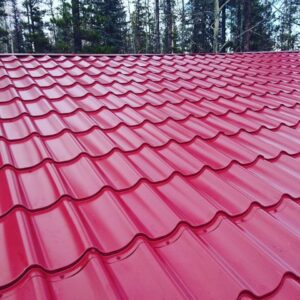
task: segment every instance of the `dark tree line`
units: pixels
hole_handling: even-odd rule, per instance
[[[291,50],[299,49],[300,43],[300,0],[0,0],[0,52],[45,52],[134,53],[148,53],[209,52]]]

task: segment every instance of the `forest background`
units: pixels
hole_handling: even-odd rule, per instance
[[[0,0],[0,52],[19,53],[158,53],[242,52],[255,51],[299,50],[300,44],[300,0]]]

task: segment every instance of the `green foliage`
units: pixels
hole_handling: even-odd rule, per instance
[[[121,0],[84,0],[81,4],[81,28],[83,44],[82,52],[103,53],[124,53],[126,50],[126,39],[127,29],[126,14]]]
[[[102,53],[150,53],[163,51],[165,53],[189,51],[194,52],[212,52],[214,43],[214,49],[224,52],[229,51],[267,51],[276,49],[287,50],[296,50],[300,45],[300,0],[219,0],[220,7],[226,3],[225,9],[220,10],[219,16],[215,14],[214,10],[218,5],[214,5],[215,0],[43,0],[0,0],[0,51],[31,52],[75,52]],[[219,18],[220,24],[214,22],[215,15]],[[6,11],[8,1],[11,8]]]
[[[276,31],[276,27],[272,21],[273,17],[272,9],[271,4],[267,2],[262,3],[259,0],[253,1],[251,13],[252,14],[250,26],[254,28],[251,31],[250,47],[250,51],[269,51],[273,49],[274,43],[274,38]]]
[[[212,26],[213,22],[213,1],[209,0],[189,0],[187,7],[187,10],[189,17],[190,43],[190,51],[195,52],[212,52],[212,44],[213,30]]]
[[[232,51],[244,51],[245,37],[247,32],[249,32],[250,38],[249,51],[268,51],[273,49],[274,43],[274,35],[276,30],[276,26],[273,22],[274,15],[271,4],[267,1],[253,0],[250,3],[249,28],[245,28],[246,20],[243,12],[245,3],[240,0],[233,0],[228,4],[229,18],[229,27],[231,35],[231,38],[227,46]]]
[[[5,0],[0,0],[0,49],[2,49],[2,51],[6,51],[8,48],[8,37],[9,33],[6,27],[6,19],[7,15],[5,11]]]
[[[280,7],[280,13],[281,11],[279,22],[279,30],[276,42],[277,42],[277,47],[282,50],[294,50],[296,46],[297,40],[299,40],[299,32],[296,32],[295,27],[296,26],[300,27],[300,3],[294,0],[283,0]]]
[[[14,52],[21,53],[25,52],[24,43],[23,32],[23,28],[21,24],[21,22],[19,8],[18,8],[16,0],[11,0],[12,8],[13,29],[12,31],[13,45]]]
[[[66,0],[61,0],[60,6],[58,9],[58,16],[54,19],[49,20],[53,23],[56,28],[56,40],[54,46],[54,50],[57,52],[67,53],[72,51],[72,44],[73,46],[72,40],[73,36],[72,35],[72,16],[71,7],[70,3],[66,2]]]
[[[133,35],[134,47],[134,51],[137,53],[146,52],[146,45],[147,39],[146,26],[147,22],[146,13],[146,9],[141,0],[136,0],[135,2],[135,6],[134,11],[131,16],[132,31]]]
[[[25,9],[25,20],[24,18],[23,23],[25,42],[25,47],[26,51],[31,52],[36,52],[38,53],[47,52],[51,50],[50,44],[48,38],[46,37],[43,19],[45,12],[44,10],[41,10],[41,0],[26,0],[22,3]]]
[[[126,51],[125,46],[125,41],[124,39],[126,35],[127,29],[126,14],[123,6],[121,0],[104,0],[102,8],[103,15],[102,32],[102,41],[104,49],[105,49],[111,53],[123,53]]]

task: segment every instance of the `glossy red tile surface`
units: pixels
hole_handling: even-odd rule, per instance
[[[68,55],[0,56],[0,292],[0,297],[7,299],[227,299],[296,299],[300,298],[300,94],[300,54],[291,52],[254,54],[135,56]]]

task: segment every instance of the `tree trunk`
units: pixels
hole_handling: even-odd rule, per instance
[[[185,44],[186,36],[185,38],[186,32],[186,23],[185,6],[185,0],[182,0],[182,13],[181,20],[182,24],[181,41],[181,51],[184,52],[186,48]]]
[[[19,53],[25,52],[24,51],[23,40],[21,27],[20,20],[20,14],[18,9],[16,0],[12,0],[12,10],[13,16],[14,30],[13,34],[14,44],[14,50]]]
[[[34,46],[32,40],[33,33],[32,32],[31,18],[30,11],[29,7],[30,5],[29,1],[26,1],[25,4],[26,14],[28,30],[29,38],[29,43],[30,47],[29,51],[32,52],[34,52]]]
[[[134,33],[133,26],[134,28],[133,21],[131,13],[130,5],[130,1],[128,0],[128,12],[130,20],[130,32],[131,30],[129,37],[133,52],[134,53],[136,53],[136,50],[134,37]]]
[[[150,38],[149,30],[150,32],[149,28],[150,24],[149,23],[149,1],[145,0],[144,3],[144,5],[146,13],[146,17],[145,20],[146,18],[145,31],[146,34],[145,39],[145,52],[148,53],[149,51],[149,43],[150,45],[149,36]]]
[[[31,30],[32,31],[32,35],[35,35],[35,27],[33,13],[33,5],[31,0],[29,0],[29,14],[30,18],[29,18]]]
[[[140,24],[141,26],[141,19],[140,21],[141,15],[141,4],[139,0],[137,0],[136,3],[135,11],[134,18],[135,16],[134,25],[134,36],[135,48],[138,54],[142,49],[142,45],[141,30]]]
[[[245,0],[244,3],[244,21],[245,25],[244,28],[244,32],[243,51],[247,51],[246,52],[250,51],[250,39],[251,33],[250,29],[251,23],[251,0]]]
[[[221,16],[221,42],[222,46],[225,45],[226,41],[226,5],[224,5],[222,9]],[[225,48],[224,46],[221,50],[221,52],[225,52]],[[221,4],[224,4],[224,0],[223,3]]]
[[[216,53],[218,52],[218,48],[219,40],[218,41],[219,33],[220,15],[220,13],[219,0],[214,0],[214,23],[213,40],[213,52]]]
[[[72,0],[72,12],[73,30],[73,42],[74,52],[80,52],[82,49],[82,44],[80,28],[80,15],[79,4],[79,0]]]
[[[4,20],[3,19],[4,23],[4,29],[7,33],[7,35],[4,43],[5,45],[6,53],[12,53],[13,51],[13,46],[11,42],[11,37],[8,26],[7,19],[7,15],[5,15],[3,16]]]
[[[55,20],[54,5],[53,0],[49,0],[49,4],[51,19],[54,20],[50,23],[52,23],[52,29],[53,33],[54,43],[56,46],[57,38],[56,31],[56,27],[53,23]]]
[[[287,1],[289,3],[286,3],[287,7],[288,14],[287,15],[287,30],[288,34],[287,45],[287,49],[289,50],[293,50],[294,46],[294,43],[292,41],[292,29],[293,25],[292,18],[292,7],[291,7],[293,4],[291,2]]]
[[[172,11],[172,7],[171,0],[166,0],[166,45],[165,49],[166,53],[171,53],[172,51],[172,38],[173,32]]]
[[[242,14],[241,11],[241,2],[239,1],[237,1],[237,34],[237,49],[234,50],[237,51],[242,51],[242,39],[241,34],[243,30]]]
[[[160,6],[159,0],[155,0],[155,53],[159,53],[161,52],[160,45],[160,25],[159,27],[160,22],[159,17],[160,19],[160,9],[159,4]]]

